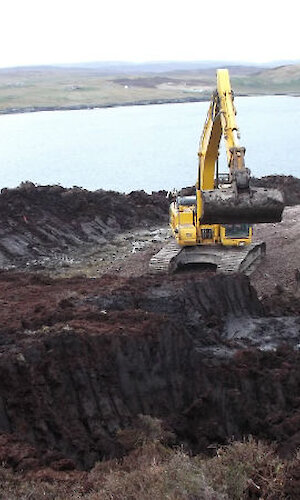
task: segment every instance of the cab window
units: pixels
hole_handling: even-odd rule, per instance
[[[224,225],[225,229],[225,236],[232,239],[237,238],[248,238],[249,236],[250,226],[247,224],[226,224]]]

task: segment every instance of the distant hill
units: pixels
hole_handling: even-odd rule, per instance
[[[47,66],[8,68],[0,69],[0,114],[62,109],[80,109],[128,105],[203,101],[209,100],[216,83],[216,68],[227,67],[230,71],[232,86],[236,95],[263,95],[286,94],[300,96],[300,63],[274,66],[248,65],[221,61],[167,62],[145,63],[107,62],[84,63],[73,65]]]
[[[192,71],[196,70],[200,71],[209,70],[214,70],[217,68],[231,68],[244,74],[250,72],[258,71],[265,68],[273,68],[282,65],[292,64],[300,61],[275,61],[263,63],[246,63],[242,61],[219,60],[213,61],[210,60],[206,61],[201,60],[199,61],[163,61],[141,62],[107,61],[100,61],[64,64],[59,65],[56,67],[75,68],[83,68],[96,69],[106,73],[140,73],[149,72],[157,73],[175,71]]]
[[[153,73],[188,72],[214,73],[217,68],[225,67],[230,68],[237,74],[249,74],[269,67],[269,65],[249,64],[226,61],[175,61],[141,62],[136,63],[132,62],[104,61],[104,62],[70,63],[54,65],[36,66],[25,66],[4,68],[0,68],[0,73],[7,73],[18,72],[25,73],[31,71],[69,71],[73,72],[84,71],[91,71],[101,75],[130,74]]]
[[[257,75],[260,79],[264,79],[273,83],[284,83],[288,82],[289,84],[292,82],[300,82],[300,64],[294,64],[292,65],[284,65],[269,69],[265,70],[261,72]]]
[[[234,87],[238,93],[257,94],[289,94],[300,95],[300,63],[298,64],[294,64],[282,65],[272,68],[260,70],[255,73],[241,77],[233,78]]]

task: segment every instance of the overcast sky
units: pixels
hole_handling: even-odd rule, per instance
[[[284,59],[293,60],[300,59],[299,36],[299,24],[300,4],[296,1],[287,0],[279,2],[264,0],[221,0],[139,0],[2,0],[0,39],[1,46],[0,67],[27,65],[117,60],[134,62],[168,60],[223,60],[253,62],[263,62]]]

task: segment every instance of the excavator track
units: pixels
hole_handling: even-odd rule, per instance
[[[251,274],[264,256],[266,251],[266,246],[264,242],[258,242],[242,247],[225,247],[220,245],[210,246],[180,247],[177,243],[172,241],[151,258],[149,265],[151,273],[175,272],[180,268],[188,265],[213,266],[217,273],[221,273],[230,274],[238,272],[242,272],[247,275]]]
[[[150,271],[154,273],[166,272],[170,272],[170,266],[173,261],[183,249],[177,244],[175,240],[168,243],[156,254],[152,257],[149,263]]]

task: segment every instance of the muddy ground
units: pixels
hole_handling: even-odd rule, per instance
[[[149,195],[141,191],[125,195],[100,191],[67,190],[60,187],[36,187],[28,183],[15,190],[4,190],[0,197],[0,251],[1,255],[0,290],[0,459],[4,465],[19,471],[36,471],[50,467],[55,470],[88,469],[98,460],[121,455],[128,452],[117,436],[120,429],[134,427],[139,414],[158,416],[174,437],[174,444],[183,444],[193,452],[211,453],[216,445],[251,434],[276,443],[281,454],[289,457],[300,444],[299,367],[300,302],[299,277],[299,230],[300,200],[296,179],[280,178],[291,191],[291,206],[286,208],[283,223],[263,225],[256,228],[256,238],[267,242],[267,258],[249,279],[242,275],[228,276],[193,272],[170,276],[151,276],[148,271],[149,258],[170,238],[167,227],[168,205],[165,191]]]

